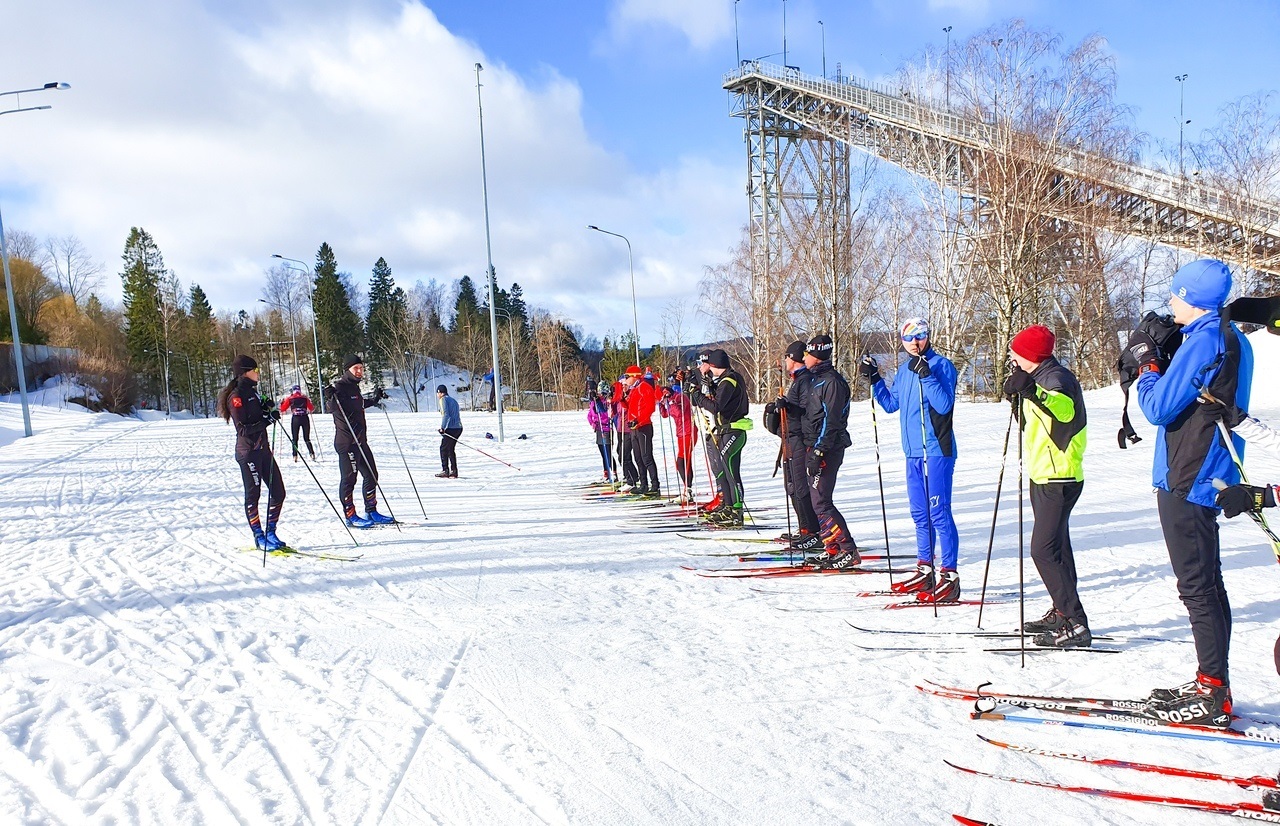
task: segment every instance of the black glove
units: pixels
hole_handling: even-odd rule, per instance
[[[823,451],[816,449],[811,449],[808,453],[806,459],[806,469],[808,474],[812,479],[820,476],[825,466],[825,461]]]
[[[1219,491],[1215,499],[1216,504],[1223,509],[1226,518],[1233,518],[1245,512],[1259,512],[1265,507],[1276,507],[1276,502],[1273,488],[1269,486],[1262,487],[1243,484],[1238,484]]]
[[[1037,386],[1030,374],[1018,367],[1010,373],[1003,386],[1003,392],[1006,397],[1029,396],[1034,395]]]
[[[265,411],[275,408],[276,404],[275,400],[270,397],[260,397],[260,401],[261,405]]]
[[[1160,367],[1159,363],[1160,357],[1158,346],[1152,337],[1141,329],[1133,331],[1130,335],[1126,349],[1133,360],[1138,366],[1138,374],[1146,373],[1149,368],[1153,368],[1159,371]]]
[[[1204,408],[1214,420],[1220,419],[1231,430],[1238,425],[1247,417],[1247,413],[1239,409],[1235,404],[1218,401],[1210,401],[1202,395],[1199,399]]]
[[[871,355],[865,355],[859,364],[859,372],[870,384],[874,384],[881,380],[876,360]]]
[[[266,407],[263,412],[264,420],[271,422],[279,422],[281,419],[281,414],[279,410],[270,407]]]
[[[374,396],[375,402],[384,399],[388,399],[389,395],[384,388],[379,387],[375,388],[375,392]]]
[[[767,416],[771,416],[778,412],[779,407],[777,401],[771,401],[765,405],[764,412]]]
[[[639,428],[638,420],[630,420],[625,423],[628,430],[635,430]]]
[[[908,363],[908,368],[922,378],[930,376],[931,372],[926,359],[921,356],[917,355],[912,357]]]
[[[331,384],[325,386],[322,390],[322,394],[325,400],[331,403],[333,403],[336,397],[336,388]]]
[[[444,429],[442,428],[438,428],[438,433],[442,435],[444,434]]]

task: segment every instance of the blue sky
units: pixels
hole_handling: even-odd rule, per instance
[[[730,117],[720,78],[735,65],[734,9],[732,0],[607,0],[603,2],[519,2],[380,0],[53,0],[40,4],[1,0],[8,30],[24,32],[0,53],[0,83],[7,89],[64,79],[74,86],[50,100],[54,110],[6,117],[0,127],[0,199],[7,225],[45,235],[77,234],[106,267],[105,295],[119,295],[119,255],[130,225],[148,228],[183,282],[200,282],[220,309],[252,306],[272,252],[309,260],[322,240],[334,245],[340,266],[364,280],[377,256],[386,257],[400,283],[484,273],[473,63],[483,61],[495,264],[502,282],[520,281],[528,299],[598,335],[631,327],[625,246],[585,229],[590,222],[629,235],[635,247],[642,342],[658,340],[664,307],[695,303],[701,269],[726,258],[747,216],[741,123]],[[1185,2],[1021,0],[787,0],[787,63],[821,73],[823,19],[828,69],[874,80],[891,74],[928,44],[942,47],[948,24],[955,42],[1014,16],[1058,32],[1069,45],[1094,32],[1106,37],[1115,55],[1121,101],[1133,107],[1137,128],[1177,147],[1178,74],[1185,73],[1188,138],[1216,122],[1218,108],[1241,95],[1280,86],[1280,2]],[[736,5],[742,57],[782,62],[782,0],[741,0]],[[690,315],[685,326],[702,333],[700,318]]]

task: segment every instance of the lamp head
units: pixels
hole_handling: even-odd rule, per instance
[[[475,68],[477,72],[482,71],[484,67],[478,62],[476,63],[475,64]]]
[[[71,88],[69,83],[61,82],[51,82],[45,84],[42,88],[46,90],[66,90]]]
[[[281,259],[283,258],[283,256],[279,254],[272,254],[271,256],[272,258]]]

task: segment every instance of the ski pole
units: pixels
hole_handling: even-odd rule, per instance
[[[780,447],[784,469],[783,473],[785,506],[787,522],[787,532],[793,538],[788,542],[789,558],[789,563],[794,565],[795,536],[791,521],[793,480],[791,476],[792,470],[789,453],[787,449],[787,410],[785,406],[780,409],[781,443]],[[779,396],[783,396],[780,387]]]
[[[979,606],[978,622],[977,627],[981,629],[983,611],[985,604],[985,598],[993,547],[998,511],[1001,495],[1003,478],[1008,450],[1008,446],[1014,420],[1014,411],[1011,406],[1010,415],[1002,451],[1002,460],[998,480],[987,554]]]
[[[666,445],[667,441],[667,429],[665,425],[666,417],[659,416],[658,426],[663,458],[663,476],[665,488],[668,494],[669,499],[671,490],[668,466],[668,458]]]
[[[1018,505],[1019,563],[1019,632],[1025,626],[1025,590],[1024,567],[1024,518],[1023,501],[1024,475],[1023,436],[1025,424],[1023,406],[1019,396],[1018,403],[1018,420],[1020,436],[1018,443],[1019,490]],[[1026,638],[1025,634],[1020,633],[1021,659],[1021,667],[1025,669]]]
[[[1237,451],[1230,433],[1223,420],[1219,418],[1216,423],[1227,450],[1244,484],[1248,485],[1249,481],[1243,465],[1242,459]],[[1277,562],[1280,562],[1280,539],[1271,528],[1263,515],[1257,511],[1249,511],[1249,516],[1266,535],[1277,558]],[[1212,481],[1216,489],[1220,480],[1216,479]],[[1207,391],[1203,391],[1205,395],[1209,395]]]
[[[393,427],[388,411],[384,408],[381,408],[388,422],[389,429],[393,436],[394,441],[401,458],[415,494],[420,506],[424,519],[428,518],[415,482],[410,471],[408,464]]]
[[[341,523],[356,547],[360,547],[358,542],[355,538],[345,520],[320,481],[306,458],[300,455],[300,459],[306,468],[335,514],[339,519]],[[296,443],[286,433],[286,438],[290,438],[291,443],[296,447]],[[278,422],[274,422],[274,424],[283,430],[283,426]]]
[[[882,514],[882,523],[884,535],[886,557],[888,565],[891,589],[893,584],[893,563],[890,546],[887,525],[887,514],[883,484],[882,467],[878,434],[878,426],[873,389],[869,398],[873,430],[873,438],[875,446],[876,465]]]
[[[403,532],[386,495],[380,484],[375,466],[371,461],[362,444],[356,437],[354,428],[345,409],[337,398],[335,392],[334,403],[338,408],[347,424],[349,432],[367,468],[373,476],[376,489],[382,497],[388,512],[397,528],[398,532]]]
[[[267,489],[267,511],[266,516],[269,521],[271,510],[271,492],[275,471],[277,466],[274,458],[275,448],[275,430],[273,427],[271,441],[271,451],[270,466],[268,470]],[[263,544],[263,567],[266,567],[268,552],[265,541]],[[272,419],[273,423],[277,420]]]
[[[940,563],[940,558],[935,555],[935,534],[932,516],[933,507],[930,494],[929,469],[927,446],[927,433],[925,421],[927,407],[924,392],[923,377],[917,376],[918,380],[920,403],[920,423],[922,446],[922,456],[923,478],[925,498],[925,513],[928,529],[930,559],[931,563],[937,558]],[[936,598],[933,602],[934,619],[938,618]],[[935,567],[935,589],[939,574]],[[940,546],[937,551],[940,555]]]
[[[491,459],[521,472],[521,469],[513,465],[495,457],[490,454],[447,433],[445,435],[454,439],[456,443],[473,450]]]

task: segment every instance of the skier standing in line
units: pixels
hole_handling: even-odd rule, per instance
[[[616,412],[616,429],[619,435],[623,483],[619,490],[624,493],[632,493],[638,486],[640,475],[643,471],[638,467],[635,454],[635,432],[628,419],[628,401],[630,394],[630,385],[628,376],[624,373],[614,385],[613,405]]]
[[[439,429],[441,435],[440,454],[443,472],[436,474],[436,478],[458,478],[456,452],[457,442],[463,431],[458,403],[453,397],[449,396],[447,388],[444,384],[439,384],[436,389],[438,400],[438,408],[441,414],[441,423]]]
[[[365,409],[376,405],[386,394],[379,388],[371,398],[363,396],[360,391],[360,383],[366,374],[361,356],[351,356],[344,363],[344,373],[335,383],[325,388],[325,400],[329,403],[335,426],[334,448],[339,460],[340,478],[339,496],[348,525],[357,529],[395,522],[392,518],[377,511],[377,469],[367,439]],[[353,499],[357,471],[361,477],[366,516],[362,518],[357,514]]]
[[[611,407],[610,400],[611,389],[607,382],[601,381],[595,389],[591,391],[587,417],[594,434],[596,444],[601,455],[603,467],[603,482],[608,483],[616,483],[617,475],[613,472]]]
[[[873,356],[865,356],[859,370],[871,385],[874,399],[888,414],[898,411],[903,452],[906,458],[907,492],[917,537],[917,573],[893,585],[893,591],[918,594],[918,600],[929,602],[956,602],[961,595],[957,571],[958,553],[958,532],[951,508],[952,491],[957,448],[953,430],[953,413],[957,375],[954,364],[931,347],[929,323],[921,317],[905,321],[900,330],[901,346],[910,358],[896,373],[892,389],[884,384]],[[940,555],[940,568],[935,578],[935,543]]]
[[[749,417],[749,402],[743,377],[731,368],[728,354],[720,348],[706,352],[704,380],[710,375],[710,385],[704,384],[689,401],[710,412],[714,421],[714,435],[720,459],[716,470],[719,489],[720,507],[709,516],[713,523],[725,527],[740,527],[744,525],[745,492],[741,479],[741,453],[747,438],[746,431],[753,425]]]
[[[1175,323],[1182,325],[1183,341],[1166,365],[1151,337],[1140,328],[1130,336],[1127,348],[1139,365],[1138,396],[1142,412],[1158,429],[1153,475],[1161,526],[1181,599],[1188,612],[1198,660],[1196,679],[1170,689],[1155,689],[1148,698],[1147,712],[1164,721],[1225,727],[1230,724],[1232,703],[1228,669],[1231,611],[1221,572],[1215,477],[1230,486],[1239,482],[1239,473],[1222,441],[1212,412],[1199,402],[1202,390],[1241,409],[1248,409],[1254,356],[1250,344],[1221,311],[1232,288],[1231,272],[1223,262],[1204,258],[1178,269],[1172,280],[1170,305]]]
[[[625,414],[626,426],[631,435],[633,459],[638,473],[638,483],[632,492],[638,495],[657,497],[661,495],[658,472],[653,450],[654,428],[652,422],[652,416],[656,408],[656,389],[651,382],[644,379],[644,374],[639,366],[633,365],[627,369],[626,378],[628,388]]]
[[[1076,567],[1069,532],[1069,517],[1082,492],[1084,480],[1083,463],[1087,438],[1087,415],[1078,379],[1053,356],[1055,337],[1047,327],[1035,324],[1014,335],[1010,349],[1015,364],[1002,389],[1006,397],[1020,402],[1023,425],[1024,464],[1030,483],[1030,499],[1034,520],[1029,552],[1054,605],[1038,620],[1025,623],[1022,632],[1036,634],[1035,645],[1055,647],[1091,647],[1092,638],[1078,592]]]
[[[311,401],[302,391],[300,385],[294,385],[289,396],[284,397],[279,406],[279,410],[291,413],[291,435],[293,460],[297,462],[299,458],[299,437],[300,433],[306,444],[312,460],[316,460],[316,454],[310,439],[311,426],[310,415],[314,410],[314,406]]]
[[[692,461],[692,452],[697,440],[697,431],[692,419],[692,408],[688,395],[683,391],[684,374],[683,370],[678,370],[672,375],[670,385],[664,389],[659,408],[662,418],[670,418],[674,425],[676,448],[675,464],[677,475],[681,482],[682,490],[679,500],[681,504],[690,504],[694,502],[692,489],[694,472]]]
[[[242,473],[245,512],[257,549],[273,552],[287,546],[276,536],[276,527],[286,494],[279,466],[274,459],[267,433],[271,422],[279,422],[280,414],[268,400],[265,405],[257,390],[259,375],[256,361],[248,355],[238,355],[233,362],[233,379],[218,394],[216,411],[226,422],[234,422],[236,433],[235,457]],[[265,531],[261,523],[259,504],[264,473],[268,489],[267,521]]]
[[[809,340],[804,351],[804,363],[810,375],[810,384],[803,417],[802,434],[806,449],[805,462],[810,498],[819,522],[825,553],[811,562],[816,568],[848,570],[861,564],[860,554],[843,515],[834,504],[833,497],[838,474],[846,448],[853,444],[846,428],[851,399],[851,393],[847,381],[832,365],[833,342],[830,336],[820,333]]]
[[[791,384],[784,394],[766,406],[766,414],[786,412],[785,430],[778,434],[784,441],[783,463],[784,485],[795,512],[798,524],[798,533],[790,539],[790,549],[803,553],[817,553],[823,546],[819,519],[813,507],[806,468],[807,450],[803,435],[807,404],[813,378],[804,363],[805,342],[795,341],[787,347],[783,359],[784,369],[791,378]]]
[[[713,393],[713,377],[710,371],[710,350],[704,350],[698,354],[696,363],[697,375],[686,389],[691,405],[699,407],[700,411],[693,413],[697,418],[698,428],[706,430],[706,439],[704,447],[710,467],[711,481],[714,491],[711,499],[698,507],[699,513],[708,517],[720,510],[724,502],[721,490],[721,480],[726,473],[712,413],[701,409],[699,399]]]

